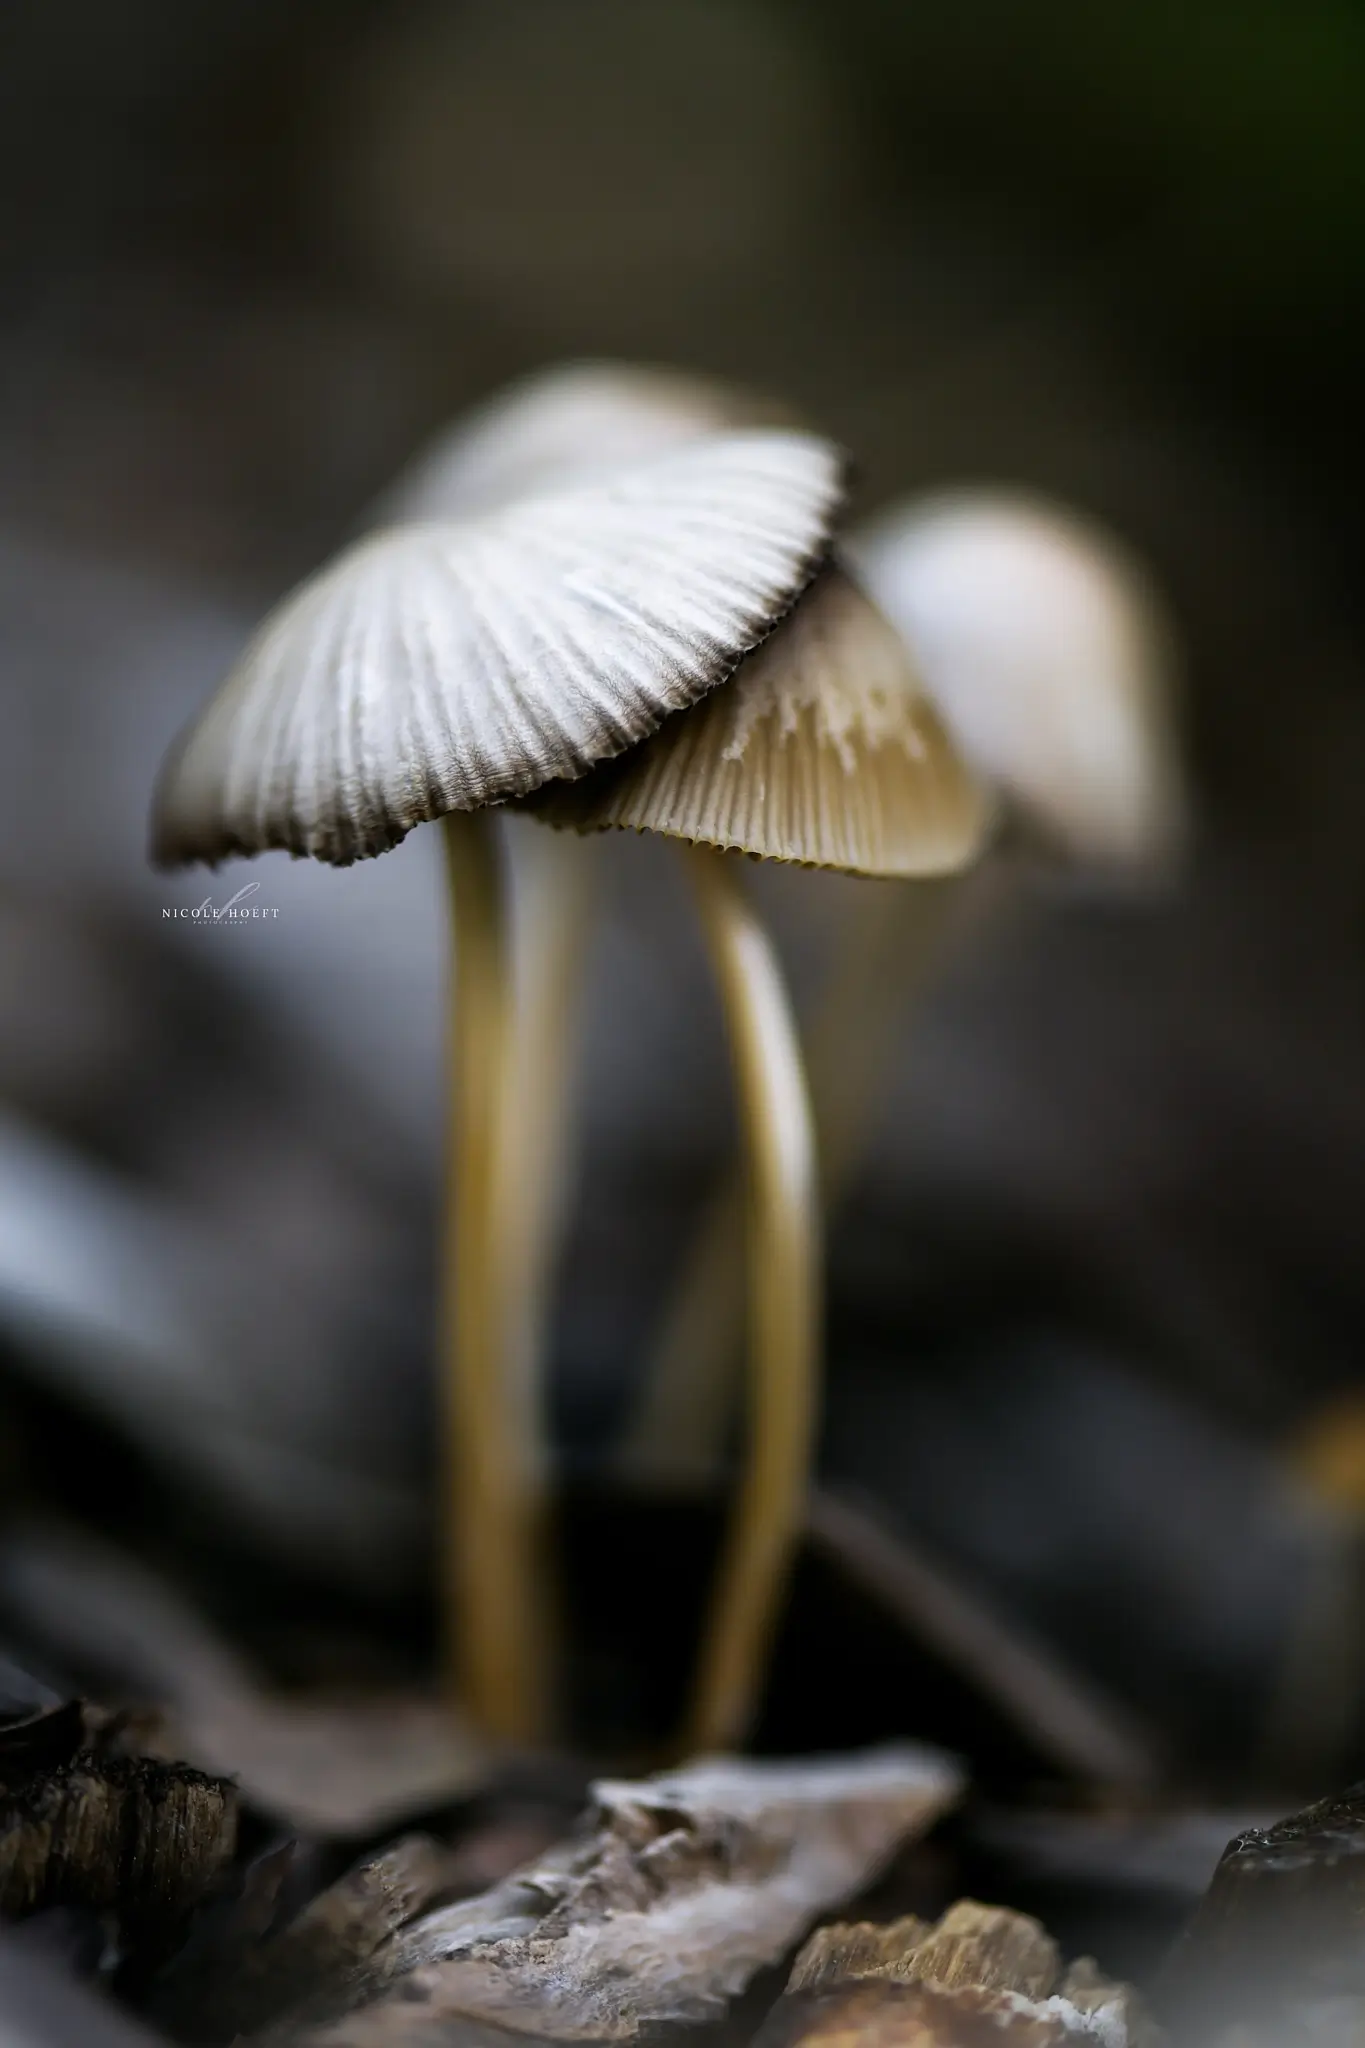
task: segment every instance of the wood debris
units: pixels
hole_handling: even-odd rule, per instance
[[[812,1990],[850,1979],[929,1979],[950,1987],[962,1984],[1013,1989],[1034,1997],[1045,1995],[1061,1974],[1058,1948],[1037,1921],[1025,1916],[963,1900],[954,1904],[936,1925],[910,1916],[884,1926],[866,1924],[832,1925],[815,1933],[795,1961],[788,1991]]]
[[[905,1747],[815,1763],[757,1764],[719,1759],[640,1782],[603,1782],[581,1832],[479,1897],[422,1914],[354,1963],[336,2000],[337,1972],[265,2039],[330,2048],[447,2040],[456,2021],[562,2041],[630,2041],[652,2026],[714,2021],[762,1968],[779,1962],[818,1917],[862,1890],[904,1844],[925,1831],[959,1796],[961,1777],[952,1761],[934,1752]],[[329,1999],[340,2008],[324,2023],[316,2010]]]
[[[229,2043],[266,2027],[284,2013],[333,2009],[367,1988],[375,1955],[406,1923],[451,1893],[452,1855],[426,1836],[411,1836],[365,1860],[279,1925],[281,1904],[292,1872],[294,1844],[257,1860],[231,1908],[163,1976],[150,2002],[155,2017],[178,2039],[207,2044]]]
[[[1231,1840],[1165,1976],[1164,1995],[1179,2025],[1179,2036],[1206,2048],[1308,2048],[1357,2048],[1365,2038],[1365,1965],[1360,1932],[1365,1920],[1365,1783],[1359,1783],[1267,1828],[1250,1828]]]
[[[828,1926],[813,1935],[795,1962],[786,1992],[762,2029],[754,2048],[905,2048],[1080,2048],[1156,2048],[1160,2038],[1130,1988],[1105,1979],[1087,1957],[1064,1968],[1056,1944],[1037,1921],[1023,1915],[961,1899],[933,1925],[911,1916],[883,1926],[861,1924]]]
[[[236,1799],[231,1785],[185,1766],[79,1750],[66,1761],[46,1769],[23,1768],[0,1780],[0,1911],[15,1918],[54,1906],[80,1906],[115,1915],[127,1942],[159,1947],[177,1939],[185,1918],[232,1856],[236,1827]]]

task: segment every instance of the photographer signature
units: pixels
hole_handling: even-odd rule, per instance
[[[199,924],[237,923],[278,919],[280,912],[278,907],[256,905],[248,900],[260,891],[260,881],[253,880],[246,883],[223,905],[215,905],[210,897],[197,906],[163,906],[161,913],[163,920],[187,921]]]

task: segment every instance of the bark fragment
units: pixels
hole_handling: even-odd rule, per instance
[[[237,1804],[232,1786],[186,1766],[82,1750],[51,1770],[23,1771],[0,1785],[0,1912],[15,1918],[54,1906],[78,1906],[114,1914],[129,1944],[173,1945],[186,1918],[233,1853]]]
[[[1356,2048],[1365,2037],[1365,1966],[1360,1933],[1365,1920],[1365,1783],[1359,1783],[1267,1828],[1249,1828],[1230,1841],[1168,1971],[1164,1989],[1183,2041],[1187,2037],[1201,2048],[1281,2048],[1302,2042],[1316,2048]]]
[[[373,2048],[470,2038],[489,2028],[559,2041],[627,2042],[654,2026],[714,2021],[763,1967],[779,1962],[816,1918],[861,1890],[905,1843],[922,1832],[957,1798],[961,1777],[950,1759],[909,1747],[814,1763],[756,1764],[716,1759],[639,1783],[602,1782],[583,1830],[482,1896],[414,1918],[371,1954],[343,1987],[345,2010],[318,2025],[316,1999],[266,2039],[324,2048]]]
[[[1129,1987],[1108,1981],[1086,1957],[1063,1969],[1056,1944],[1035,1919],[961,1899],[933,1926],[912,1916],[886,1925],[834,1925],[817,1931],[797,1957],[787,1989],[758,2036],[755,2048],[944,2048],[1119,2048],[1157,2048],[1159,2037]]]

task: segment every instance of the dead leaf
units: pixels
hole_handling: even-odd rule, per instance
[[[559,2041],[624,2042],[659,2024],[698,2024],[718,2017],[761,1968],[779,1961],[814,1919],[863,1889],[904,1843],[924,1832],[961,1792],[961,1774],[950,1758],[908,1747],[843,1759],[761,1764],[718,1759],[637,1783],[602,1782],[582,1831],[490,1892],[410,1921],[374,1956],[350,2002],[356,2010],[299,2032],[302,2014],[267,2039],[324,2048],[378,2048],[460,2038],[486,2025]]]

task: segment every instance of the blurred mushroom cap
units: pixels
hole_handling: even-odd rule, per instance
[[[878,877],[948,873],[967,864],[980,848],[989,824],[989,805],[961,761],[915,674],[906,647],[895,630],[844,571],[830,566],[792,613],[724,688],[669,721],[641,748],[569,788],[546,790],[532,805],[546,821],[587,831],[628,826],[763,857]]]
[[[417,455],[371,510],[372,525],[464,518],[493,510],[531,493],[594,481],[616,469],[712,434],[740,428],[800,425],[792,411],[759,395],[701,376],[658,367],[584,360],[555,366],[515,382],[439,434]]]
[[[519,502],[477,522],[404,528],[362,542],[283,602],[167,762],[153,807],[153,858],[166,866],[281,848],[342,865],[392,848],[419,822],[526,793],[552,778],[573,777],[637,742],[726,677],[800,595],[824,552],[842,492],[841,459],[827,443],[796,433],[754,433],[711,439],[621,471],[593,486]]]
[[[1173,719],[1174,636],[1154,589],[1117,541],[1089,522],[1022,494],[980,490],[895,507],[855,537],[851,551],[873,595],[904,636],[956,741],[975,770],[1009,796],[1032,825],[1075,857],[1118,867],[1160,863],[1179,851],[1185,824],[1183,777]]]

